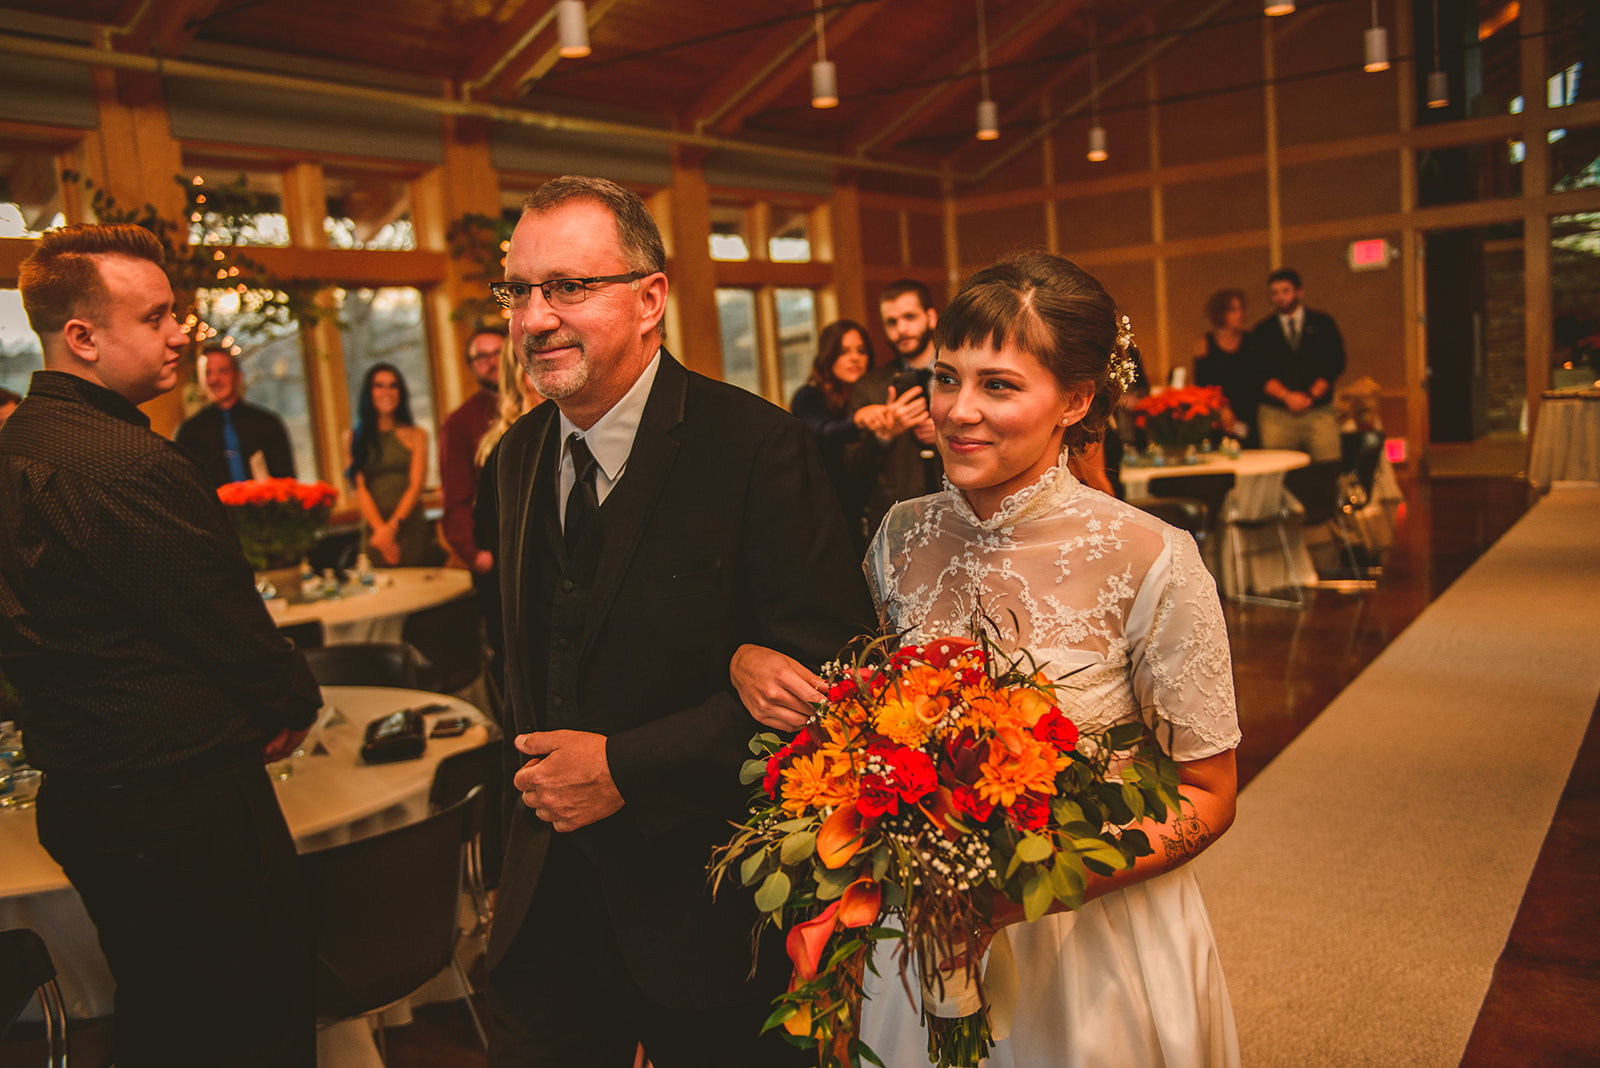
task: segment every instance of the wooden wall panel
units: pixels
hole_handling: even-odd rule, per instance
[[[1108,160],[1093,164],[1086,159],[1088,132],[1092,123],[1087,110],[1062,122],[1054,133],[1055,172],[1058,183],[1144,171],[1150,166],[1147,110],[1143,105],[1147,98],[1142,78],[1134,78],[1102,98],[1101,123],[1107,131]],[[1056,114],[1062,114],[1088,92],[1087,77],[1080,83],[1074,82],[1072,91],[1057,94],[1053,106]],[[980,186],[973,192],[990,192],[989,186]]]
[[[1243,174],[1163,187],[1166,236],[1173,240],[1264,228],[1268,222],[1266,177],[1261,174]]]
[[[1193,365],[1192,354],[1197,342],[1210,327],[1203,313],[1204,301],[1220,288],[1237,288],[1246,292],[1246,325],[1268,313],[1270,306],[1267,300],[1267,275],[1271,269],[1266,248],[1261,246],[1171,258],[1166,265],[1168,295],[1167,299],[1168,329],[1171,340],[1169,365]]]
[[[1400,210],[1400,161],[1398,152],[1331,160],[1280,168],[1280,199],[1283,224],[1289,225],[1388,213]]]
[[[1148,372],[1165,377],[1165,363],[1160,353],[1156,351],[1156,319],[1157,297],[1154,265],[1149,262],[1095,265],[1088,268],[1117,304],[1119,311],[1129,317]]]
[[[1345,341],[1349,363],[1342,380],[1348,382],[1365,374],[1374,377],[1387,391],[1404,387],[1404,321],[1402,304],[1406,273],[1398,258],[1386,269],[1353,273],[1345,263],[1346,239],[1330,239],[1322,241],[1284,244],[1284,265],[1296,268],[1303,275],[1305,304],[1335,317]],[[1398,245],[1399,232],[1363,234],[1367,237],[1383,237]]]
[[[911,264],[920,267],[943,267],[946,255],[943,218],[939,215],[920,212],[908,212],[906,221],[908,245]]]
[[[1044,181],[1044,166],[1042,156],[1043,144],[1036,144],[999,168],[982,186],[985,192],[992,192],[1036,188]],[[971,155],[971,162],[979,167],[986,166],[989,161],[988,155],[991,150],[996,154],[1007,146],[1004,135],[1000,140],[984,145]]]
[[[1142,244],[1151,240],[1150,190],[1140,188],[1088,198],[1061,200],[1057,202],[1058,246],[1064,256],[1072,256],[1074,250],[1090,249]]]
[[[864,262],[868,264],[898,264],[902,263],[899,213],[864,207],[860,211],[862,249]]]
[[[1046,245],[1045,216],[1042,206],[1037,204],[964,214],[958,218],[958,261],[963,268],[979,266],[992,262],[1007,252],[1028,248],[1042,248]]]

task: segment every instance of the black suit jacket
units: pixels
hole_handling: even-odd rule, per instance
[[[1306,307],[1298,349],[1291,349],[1275,312],[1261,320],[1251,331],[1249,345],[1258,364],[1257,378],[1262,384],[1275,378],[1291,391],[1307,392],[1319,377],[1329,383],[1329,390],[1313,402],[1316,407],[1331,404],[1337,379],[1345,368],[1346,358],[1342,337],[1332,316]],[[1263,392],[1259,403],[1280,408],[1285,407],[1282,401]]]
[[[535,593],[551,559],[565,560],[555,519],[559,426],[557,406],[547,402],[513,425],[496,448],[490,494],[497,528],[507,654],[507,708],[514,732],[575,728],[606,734],[610,772],[626,804],[613,816],[570,834],[595,877],[631,975],[654,1000],[666,1006],[703,1007],[749,999],[750,932],[756,918],[750,890],[731,886],[713,904],[707,891],[706,869],[712,847],[732,836],[728,821],[743,818],[751,791],[737,781],[750,738],[760,729],[730,687],[729,664],[736,647],[749,641],[776,648],[811,666],[829,659],[853,636],[871,627],[871,605],[831,486],[809,434],[795,418],[747,392],[687,371],[664,352],[623,476],[603,503],[591,530],[600,532],[584,575],[565,571],[553,594]],[[554,832],[524,807],[513,821],[491,939],[489,967],[497,966],[524,924],[561,923],[561,916],[529,915]],[[566,639],[558,623],[573,597],[581,597],[581,627]]]
[[[264,454],[270,476],[276,478],[294,478],[296,473],[294,457],[283,422],[272,412],[241,400],[232,408],[232,420],[239,439],[242,456],[248,474],[250,457],[258,451]],[[224,451],[222,410],[211,403],[180,425],[174,440],[193,454],[214,487],[234,481]]]
[[[866,535],[869,542],[893,504],[935,492],[942,486],[943,464],[933,446],[924,446],[910,430],[900,435],[885,446],[872,431],[861,430],[855,442],[845,448],[845,465],[852,475],[868,484]],[[848,407],[852,415],[863,406],[886,403],[888,391],[896,374],[910,369],[899,357],[870,371],[854,384]],[[923,459],[924,450],[933,452],[932,459]],[[930,391],[924,388],[924,398]]]

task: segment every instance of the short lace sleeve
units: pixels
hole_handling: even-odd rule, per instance
[[[1237,746],[1240,739],[1228,641],[1216,585],[1203,563],[1193,540],[1186,534],[1167,527],[1165,547],[1146,576],[1128,619],[1129,663],[1138,705],[1152,713],[1164,744],[1170,737],[1169,754],[1178,761],[1198,760]]]
[[[899,581],[905,566],[907,532],[915,525],[918,513],[911,502],[902,502],[893,506],[880,525],[869,546],[863,565],[882,631],[887,634],[898,628],[895,610]]]

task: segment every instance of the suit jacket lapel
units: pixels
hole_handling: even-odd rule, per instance
[[[682,421],[689,375],[663,347],[660,362],[621,481],[609,493],[598,514],[603,537],[586,615],[582,651],[586,652],[614,602],[648,518],[665,483],[680,444],[671,434]]]
[[[542,405],[507,431],[498,454],[498,501],[502,511],[502,595],[513,607],[513,628],[507,633],[521,637],[528,633],[528,613],[531,607],[528,586],[537,570],[536,554],[544,540],[540,509],[536,506],[542,495],[554,500],[551,479],[555,464],[545,462],[553,454],[558,419],[554,403]],[[508,691],[525,696],[527,682],[520,655],[508,655]],[[512,707],[531,707],[526,699],[514,703]]]

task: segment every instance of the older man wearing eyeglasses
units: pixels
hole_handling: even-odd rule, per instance
[[[729,663],[741,643],[775,642],[804,663],[820,663],[870,623],[871,608],[830,482],[803,424],[755,395],[685,370],[661,345],[668,288],[661,236],[639,197],[606,180],[570,177],[549,181],[529,198],[494,293],[511,312],[511,343],[542,396],[552,399],[510,427],[491,459],[482,493],[498,524],[507,650],[507,707],[522,805],[510,833],[489,954],[491,1066],[629,1066],[639,1043],[657,1068],[804,1064],[804,1057],[760,1028],[790,972],[776,939],[767,938],[753,979],[750,935],[757,917],[749,892],[707,893],[706,862],[747,802],[738,774],[754,724],[729,682]]]

